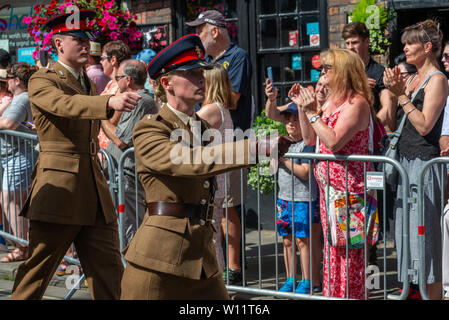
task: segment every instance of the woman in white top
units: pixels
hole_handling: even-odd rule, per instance
[[[196,113],[199,117],[207,121],[211,127],[211,132],[215,138],[210,145],[215,145],[227,142],[232,142],[234,128],[229,109],[234,109],[235,105],[232,98],[232,85],[226,70],[221,64],[215,64],[212,70],[206,70],[206,96],[201,109]],[[218,262],[222,272],[224,268],[224,259],[221,245],[222,235],[222,229],[223,205],[225,195],[229,196],[232,176],[229,172],[216,176],[217,185],[215,193],[214,202],[213,224],[215,229],[214,240]],[[225,185],[225,175],[227,175],[227,180]],[[225,193],[225,186],[227,192]]]

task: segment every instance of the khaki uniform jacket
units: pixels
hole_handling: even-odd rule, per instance
[[[96,96],[97,91],[93,82],[85,75],[84,77],[90,88],[90,96],[85,95],[81,85],[69,71],[57,62],[52,69],[40,69],[29,80],[29,96],[34,122],[36,126],[41,150],[33,174],[33,181],[30,193],[20,214],[28,219],[52,223],[74,225],[94,225],[99,206],[108,224],[117,219],[107,182],[101,171],[100,163],[97,154],[99,149],[98,136],[100,125],[100,119],[106,119],[114,113],[107,114],[107,104],[110,96]]]
[[[179,145],[176,139],[169,139],[176,129],[180,129],[192,133],[189,127],[185,125],[177,115],[164,105],[158,114],[143,118],[136,126],[133,137],[137,169],[141,181],[146,193],[146,202],[153,202],[162,201],[175,203],[206,204],[211,201],[211,188],[209,178],[224,172],[250,166],[250,163],[255,163],[255,158],[249,156],[247,140],[212,147],[202,146],[189,146],[184,149],[185,155],[184,159],[197,160],[190,163],[184,163],[174,164],[170,156]],[[130,244],[124,251],[126,260],[141,267],[186,278],[197,280],[202,277],[202,270],[207,278],[218,275],[219,270],[214,245],[212,241],[213,231],[211,224],[199,225],[197,219],[181,218],[170,216],[151,216],[147,214]],[[234,163],[237,150],[243,156],[238,164],[225,164],[225,150],[232,150]],[[198,150],[211,155],[216,161],[209,164],[199,161]],[[201,132],[208,128],[207,122],[201,119]]]

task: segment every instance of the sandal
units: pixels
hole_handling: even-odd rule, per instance
[[[28,247],[25,247],[22,249],[18,247],[17,247],[7,255],[0,260],[3,263],[16,262],[26,260],[28,257]]]
[[[70,268],[70,270],[67,270],[69,266],[73,266],[77,267],[75,265],[68,262],[67,262],[64,258],[58,267],[55,273],[56,275],[61,276],[70,275],[74,273],[75,272],[73,267]],[[79,269],[81,268],[79,267],[78,267]]]

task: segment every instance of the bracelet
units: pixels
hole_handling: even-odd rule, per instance
[[[417,107],[413,107],[412,109],[407,112],[406,113],[407,116],[412,112],[417,109],[415,108]]]
[[[400,107],[404,107],[406,104],[411,103],[411,100],[410,99],[407,100],[401,103],[398,103],[402,106]]]

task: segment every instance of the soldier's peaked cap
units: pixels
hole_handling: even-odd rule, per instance
[[[69,13],[65,13],[54,17],[46,22],[46,28],[48,31],[53,30],[54,34],[58,33],[69,34],[81,38],[87,38],[92,39],[96,37],[91,33],[92,29],[92,22],[96,16],[96,12],[92,10],[79,10]]]
[[[182,37],[174,42],[154,57],[147,67],[148,74],[151,79],[155,79],[160,76],[174,70],[188,70],[196,68],[200,68],[209,69],[213,67],[205,61],[205,50],[199,37],[195,34],[191,34]]]

